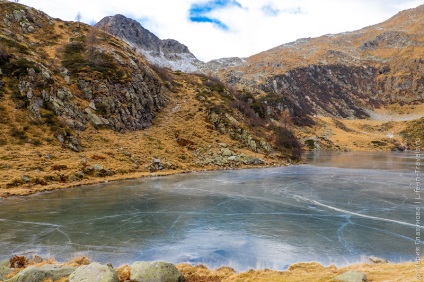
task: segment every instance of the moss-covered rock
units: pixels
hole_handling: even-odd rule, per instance
[[[68,276],[75,271],[75,267],[55,265],[48,264],[38,267],[34,266],[30,266],[26,268],[13,277],[4,282],[26,282],[43,281],[47,279],[57,280]]]

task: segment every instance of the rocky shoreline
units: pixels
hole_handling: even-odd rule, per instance
[[[4,189],[0,188],[0,199],[18,196],[27,196],[39,193],[50,192],[57,190],[68,189],[77,187],[118,181],[133,180],[142,178],[159,177],[182,174],[192,173],[209,172],[222,170],[249,169],[256,169],[281,166],[287,166],[292,164],[286,163],[266,163],[261,160],[261,163],[254,165],[242,165],[238,167],[232,168],[227,167],[223,168],[214,166],[206,166],[202,168],[187,170],[159,170],[155,172],[139,172],[122,175],[116,174],[111,176],[107,176],[99,178],[82,179],[82,180],[73,182],[57,183],[46,185],[39,185],[23,186],[8,188]]]
[[[177,282],[224,281],[325,281],[352,282],[375,281],[416,281],[418,273],[415,263],[410,262],[393,264],[384,259],[374,257],[370,257],[368,263],[350,265],[338,268],[333,265],[326,267],[314,262],[292,264],[286,271],[264,270],[250,270],[246,272],[238,273],[233,269],[225,266],[212,270],[203,265],[193,266],[189,264],[183,264],[175,265],[170,263],[157,261],[153,262],[135,262],[131,265],[126,264],[115,268],[110,264],[103,264],[92,262],[86,257],[80,257],[64,263],[59,263],[51,259],[46,259],[36,256],[29,258],[22,256],[15,256],[0,262],[0,281],[7,282],[35,282],[39,281],[60,282],[83,282],[87,281],[96,282],[130,282],[153,281]]]

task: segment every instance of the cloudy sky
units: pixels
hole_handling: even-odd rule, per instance
[[[105,16],[114,15],[118,13],[137,20],[145,27],[162,39],[173,38],[188,46],[191,51],[200,59],[206,61],[217,58],[234,56],[245,57],[300,38],[309,37],[315,37],[330,33],[336,33],[354,30],[384,21],[402,10],[416,7],[424,3],[424,1],[412,0],[88,0],[74,0],[70,1],[58,0],[21,0],[22,3],[44,11],[52,17],[64,20],[75,20],[77,13],[81,14],[83,22],[90,24],[97,22]]]

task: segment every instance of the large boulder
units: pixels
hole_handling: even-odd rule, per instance
[[[345,273],[338,276],[332,279],[334,280],[331,281],[340,282],[367,282],[367,279],[365,274],[361,272],[355,271],[349,271]]]
[[[102,265],[98,263],[91,263],[91,264],[77,268],[69,277],[69,282],[89,282],[87,281],[94,282],[119,282],[119,278],[118,278],[117,274],[111,265]]]
[[[43,281],[47,279],[57,280],[68,276],[75,271],[76,267],[47,264],[39,267],[35,266],[30,266],[26,268],[13,277],[4,282],[28,282]]]
[[[135,262],[131,267],[131,275],[130,277],[131,281],[138,282],[185,282],[184,277],[173,264],[169,263],[161,262]]]

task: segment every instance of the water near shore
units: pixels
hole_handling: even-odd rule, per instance
[[[175,263],[185,262],[206,264],[211,267],[226,265],[241,270],[252,268],[266,268],[283,269],[293,263],[301,261],[317,261],[325,264],[354,262],[372,254],[393,261],[413,260],[415,252],[414,155],[405,153],[323,153],[307,155],[308,165],[274,168],[198,173],[111,183],[84,187],[25,197],[0,200],[0,258],[5,259],[14,254],[38,254],[51,256],[59,260],[67,260],[73,256],[86,255],[96,261],[117,265],[138,260],[163,260]]]

